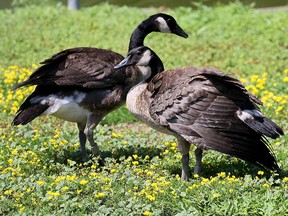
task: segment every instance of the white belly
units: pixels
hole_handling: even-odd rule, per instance
[[[61,104],[56,112],[50,114],[61,119],[72,122],[82,122],[87,121],[87,118],[90,113],[89,111],[84,109],[81,107],[76,103],[63,103],[65,104]]]
[[[64,96],[60,97],[59,95],[53,94],[47,96],[43,96],[37,97],[32,99],[31,102],[45,104],[49,104],[49,108],[41,115],[52,115],[61,119],[72,122],[83,122],[87,121],[87,117],[92,113],[78,105],[85,97],[85,93],[80,93],[82,92],[75,91],[72,95],[68,96]]]

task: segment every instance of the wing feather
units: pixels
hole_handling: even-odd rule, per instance
[[[280,170],[267,141],[259,134],[253,130],[239,119],[236,115],[237,110],[242,109],[258,109],[257,104],[261,104],[261,101],[254,96],[250,94],[240,82],[234,78],[215,69],[192,68],[179,69],[163,72],[150,82],[147,89],[151,94],[150,114],[156,123],[160,124],[168,128],[179,136],[179,135],[191,143],[195,143],[199,147],[210,149],[238,157],[245,160],[253,162],[274,170]]]
[[[12,90],[14,90],[23,86],[36,85],[48,85],[71,86],[76,86],[86,88],[103,88],[112,86],[116,83],[120,83],[124,80],[126,75],[122,70],[114,71],[113,66],[124,58],[121,55],[113,51],[95,48],[87,48],[83,47],[79,48],[67,49],[52,56],[52,57],[40,63],[44,64],[34,71],[27,81],[25,81],[14,86]]]

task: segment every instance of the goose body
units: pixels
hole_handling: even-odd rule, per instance
[[[264,116],[257,105],[262,105],[261,101],[247,91],[240,81],[227,74],[213,68],[203,68],[189,67],[174,69],[163,72],[159,72],[165,69],[160,64],[156,65],[152,62],[161,61],[152,50],[146,47],[140,47],[130,51],[127,58],[117,65],[116,68],[122,68],[130,65],[134,65],[142,67],[149,67],[152,72],[150,77],[147,76],[145,80],[131,89],[127,96],[127,106],[130,112],[135,115],[138,119],[144,122],[158,131],[173,135],[177,138],[179,148],[182,153],[182,179],[187,180],[189,168],[189,150],[191,144],[195,144],[197,148],[195,152],[196,156],[196,165],[193,173],[200,173],[202,169],[201,164],[203,149],[211,149],[243,159],[275,171],[280,172],[279,168],[267,141],[264,136],[276,138],[283,134],[282,129],[269,119]],[[142,56],[144,52],[149,52],[152,63],[146,60],[142,62]]]
[[[37,117],[43,115],[53,115],[61,119],[77,123],[79,131],[80,146],[83,160],[87,159],[85,144],[87,138],[91,144],[93,156],[99,155],[100,153],[98,146],[94,141],[93,136],[93,130],[106,114],[118,108],[125,103],[127,93],[132,87],[142,80],[141,74],[135,67],[114,71],[113,66],[120,61],[123,60],[123,56],[113,51],[104,49],[84,47],[79,47],[61,51],[50,58],[40,63],[44,64],[36,69],[29,78],[25,81],[16,85],[12,90],[25,86],[36,85],[34,92],[26,99],[17,112],[12,123],[14,125],[24,125],[30,122]],[[184,37],[189,37],[171,16],[159,13],[151,16],[140,24],[133,33],[130,39],[129,50],[143,44],[144,38],[151,32],[159,32],[172,33]]]

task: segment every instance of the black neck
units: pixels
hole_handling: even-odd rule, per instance
[[[153,77],[157,74],[163,71],[164,71],[164,67],[163,63],[156,53],[153,58],[151,60],[149,66],[150,64],[151,70],[151,75],[147,80],[147,82],[150,82]]]
[[[130,38],[129,48],[128,52],[134,48],[145,45],[144,44],[144,40],[147,35],[154,31],[156,31],[153,27],[153,22],[152,24],[150,20],[145,20],[138,26],[137,27],[132,34]]]

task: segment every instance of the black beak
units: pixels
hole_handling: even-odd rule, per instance
[[[121,61],[121,62],[114,66],[114,69],[119,69],[132,65],[132,63],[130,61],[130,56],[127,56],[126,58]]]
[[[175,29],[172,33],[176,34],[176,35],[186,38],[188,38],[188,35],[178,24]]]

